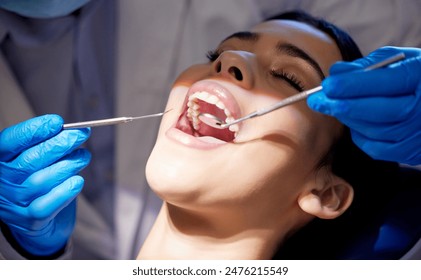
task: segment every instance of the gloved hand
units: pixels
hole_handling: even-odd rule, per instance
[[[11,233],[20,246],[32,255],[41,256],[47,256],[55,253],[65,246],[73,230],[75,222],[75,198],[83,188],[84,179],[76,174],[89,164],[91,154],[85,149],[75,149],[90,137],[90,129],[72,130],[62,130],[63,119],[56,115],[46,115],[37,117],[7,128],[0,132],[0,220],[7,225]]]
[[[335,117],[351,129],[352,138],[355,144],[372,157],[376,159],[392,161],[413,165],[421,164],[421,49],[411,48],[383,47],[371,53],[367,57],[350,62],[339,62],[330,67],[330,75],[322,83],[323,91],[312,95],[307,100],[308,106],[314,110]],[[365,72],[360,71],[364,68],[400,52],[405,53],[407,59],[387,67]]]

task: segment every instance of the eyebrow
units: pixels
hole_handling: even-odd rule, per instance
[[[224,39],[221,43],[230,39],[234,38],[239,39],[245,41],[253,41],[253,42],[258,40],[259,36],[259,34],[252,32],[247,31],[243,31],[241,32],[233,33],[233,34]]]
[[[281,42],[276,45],[276,48],[279,53],[283,53],[293,57],[297,57],[302,59],[304,60],[316,71],[322,81],[325,77],[325,76],[319,64],[309,55],[304,51],[298,47],[292,44],[286,43],[281,43]]]
[[[325,76],[319,64],[310,55],[300,48],[292,44],[288,43],[279,42],[276,46],[277,53],[286,54],[290,56],[299,58],[307,62],[317,73],[322,81],[325,77]],[[227,40],[235,38],[243,41],[247,41],[256,42],[259,38],[259,34],[257,33],[246,31],[238,32],[231,35],[224,39],[221,43]]]

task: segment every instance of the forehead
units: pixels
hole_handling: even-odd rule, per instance
[[[268,47],[270,47],[278,43],[288,43],[296,46],[306,52],[318,62],[326,75],[330,66],[330,65],[337,61],[342,59],[340,52],[334,40],[330,36],[316,28],[307,24],[290,20],[271,20],[259,24],[253,27],[250,31],[259,34],[259,41]]]

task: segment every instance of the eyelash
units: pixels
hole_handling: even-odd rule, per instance
[[[299,92],[304,91],[305,88],[302,82],[298,79],[294,73],[286,72],[283,70],[278,70],[272,69],[270,72],[273,77],[286,81],[288,83]]]
[[[270,72],[271,75],[276,78],[279,79],[283,80],[290,84],[292,87],[298,91],[304,91],[304,86],[301,81],[297,78],[295,74],[288,72],[283,71],[285,70],[278,70],[272,69]],[[217,50],[212,50],[208,51],[206,55],[207,59],[211,62],[214,62],[220,56],[221,52],[220,50],[216,49]]]
[[[212,50],[208,51],[206,55],[207,59],[211,62],[213,62],[220,56],[221,52],[220,50],[216,49],[217,50]]]

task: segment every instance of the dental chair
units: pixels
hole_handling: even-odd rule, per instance
[[[400,167],[397,187],[385,192],[381,197],[374,195],[363,211],[355,211],[360,214],[351,213],[337,220],[315,220],[292,237],[278,252],[274,259],[297,259],[313,260],[317,259],[328,260],[338,259],[343,260],[376,260],[421,259],[421,171],[406,167]],[[377,197],[378,200],[372,199]]]

